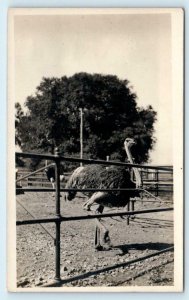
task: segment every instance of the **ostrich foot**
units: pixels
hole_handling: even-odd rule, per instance
[[[110,238],[109,233],[109,231],[106,231],[104,234],[103,241],[108,247],[112,247]]]
[[[103,251],[104,250],[103,246],[99,245],[95,245],[95,251]]]
[[[103,246],[103,251],[106,251],[114,249],[112,248],[114,247],[110,244],[107,244]]]
[[[112,246],[111,245],[107,245],[101,246],[103,245],[97,245],[99,246],[95,246],[95,251],[107,251],[112,249]]]

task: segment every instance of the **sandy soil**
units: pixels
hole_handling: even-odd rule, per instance
[[[173,245],[173,211],[163,212],[139,215],[127,225],[127,221],[118,217],[112,219],[108,218],[105,222],[110,231],[110,235],[113,246],[112,250],[108,251],[100,251],[96,252],[94,249],[94,231],[95,221],[91,220],[63,222],[61,226],[61,276],[64,286],[130,286],[169,286],[174,284],[173,277],[173,270],[174,266],[173,261],[174,256],[173,252],[169,252],[132,264],[120,267],[119,265],[129,261],[164,249]],[[54,280],[55,272],[55,250],[53,238],[39,225],[17,226],[17,287],[33,287],[46,285]],[[55,216],[55,201],[51,193],[36,193],[32,192],[17,196],[17,220],[31,219],[32,218],[21,205],[24,205],[36,218],[51,217]],[[84,202],[84,198],[77,198],[71,202],[64,202],[62,196],[61,207],[61,214],[66,216],[83,215],[88,213],[83,211],[82,206]],[[167,207],[171,204],[143,203],[137,202],[136,209],[142,209],[160,207]],[[55,224],[45,224],[44,226],[54,238],[55,234]],[[78,275],[83,275],[83,279],[79,279]],[[106,267],[110,267],[107,272]],[[166,199],[171,200],[168,196]]]

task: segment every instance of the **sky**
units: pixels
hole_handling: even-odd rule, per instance
[[[14,19],[14,44],[15,66],[15,101],[24,104],[26,97],[35,93],[35,90],[43,77],[53,77],[70,76],[78,72],[109,74],[117,75],[121,79],[128,79],[133,92],[137,93],[137,105],[145,107],[150,104],[157,113],[157,121],[155,127],[155,135],[157,142],[154,149],[150,155],[150,164],[169,165],[173,163],[172,142],[173,138],[172,133],[173,129],[172,106],[172,71],[171,64],[172,60],[171,39],[171,15],[166,13],[162,14],[134,14],[125,14],[61,15],[16,15]]]

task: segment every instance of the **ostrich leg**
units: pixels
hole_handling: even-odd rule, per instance
[[[55,182],[53,178],[50,178],[50,180],[52,184],[53,189],[55,189]]]
[[[100,231],[99,222],[101,226],[101,224],[98,219],[94,220],[96,221],[95,234],[95,249],[99,251],[102,250],[103,250],[103,248],[100,243]],[[101,214],[103,211],[104,207],[100,205],[99,205],[97,209],[96,208],[96,213],[97,213]]]
[[[55,189],[55,182],[53,178],[50,178],[50,180],[52,184],[53,189]],[[53,197],[55,197],[55,191],[52,196]]]
[[[111,246],[109,234],[109,231],[102,222],[102,220],[100,219],[96,219],[95,238],[95,249],[98,250],[103,250],[103,248],[100,243],[100,234],[102,230],[103,232],[103,243],[107,244],[106,245],[106,247],[104,248],[109,249]],[[97,213],[102,214],[103,210],[104,210],[104,206],[100,204],[96,211]]]
[[[96,211],[96,212],[100,214],[102,213],[104,208],[104,203],[105,205],[107,201],[108,203],[108,194],[103,192],[96,192],[84,203],[83,208],[87,210],[88,211],[90,211],[90,207],[94,204],[99,204],[99,206]],[[99,250],[102,250],[102,246],[100,244],[100,234],[102,230],[103,232],[103,242],[106,243],[110,248],[110,241],[109,232],[107,228],[102,224],[102,220],[100,219],[96,219],[95,239],[95,248]]]
[[[111,243],[109,235],[109,231],[102,223],[101,219],[95,219],[96,223],[95,234],[95,249],[97,250],[101,250],[105,249],[101,246],[100,241],[101,232],[103,232],[103,236],[102,240],[105,245],[106,245],[105,248],[106,250],[110,248],[111,247]]]

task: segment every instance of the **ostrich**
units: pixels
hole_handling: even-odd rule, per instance
[[[51,167],[47,167],[45,170],[45,171],[47,178],[52,184],[53,190],[55,187],[55,166],[49,166]],[[64,175],[60,175],[60,181],[62,182],[64,179]]]
[[[83,209],[90,211],[91,205],[96,204],[97,206],[96,213],[102,214],[104,207],[125,207],[128,203],[131,198],[139,197],[139,191],[131,189],[139,188],[141,184],[140,174],[137,168],[133,168],[134,174],[135,172],[136,184],[131,180],[131,176],[129,168],[124,169],[123,167],[112,166],[107,168],[107,167],[99,165],[88,165],[79,167],[73,172],[68,181],[66,185],[66,189],[88,188],[88,189],[92,188],[105,189],[130,189],[132,190],[120,191],[111,191],[83,192],[88,196],[88,200],[83,204]],[[101,219],[95,219],[96,223],[95,236],[95,249],[98,250],[108,249],[111,248],[111,244],[109,235],[109,231],[103,224]],[[127,156],[130,163],[134,163],[133,162],[130,152],[131,146],[135,144],[134,139],[127,138],[124,144]],[[71,201],[76,197],[77,191],[73,191],[65,192],[65,200]],[[103,233],[102,240],[104,244],[104,248],[101,244],[100,237],[102,231]]]

